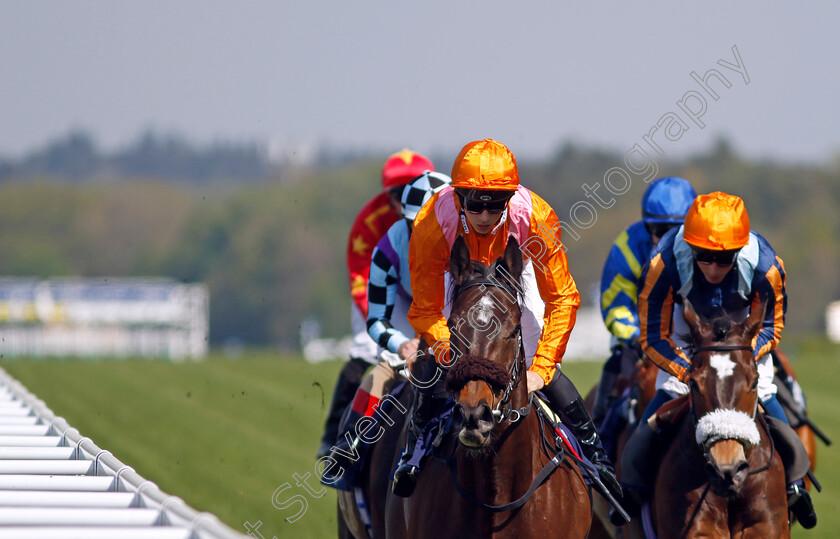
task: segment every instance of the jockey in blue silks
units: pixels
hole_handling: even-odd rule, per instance
[[[641,275],[641,289],[639,293],[640,341],[645,354],[661,369],[656,382],[657,393],[645,411],[623,454],[622,481],[627,491],[636,492],[635,501],[639,503],[648,488],[647,460],[658,445],[657,434],[647,421],[661,405],[677,396],[689,393],[687,383],[694,347],[688,326],[683,316],[683,301],[689,300],[698,314],[707,319],[727,315],[739,323],[764,302],[766,309],[762,327],[752,343],[759,376],[757,384],[758,397],[767,413],[780,424],[776,431],[785,431],[786,436],[771,435],[780,455],[802,454],[807,459],[804,447],[790,428],[784,412],[776,397],[773,366],[770,351],[778,346],[784,325],[787,302],[784,263],[764,237],[750,229],[749,219],[742,198],[720,192],[696,197],[687,213],[682,226],[666,234],[655,248]],[[791,510],[804,528],[816,526],[816,515],[810,497],[800,476],[789,478],[788,499]]]
[[[594,420],[599,425],[607,411],[609,397],[619,376],[629,377],[635,364],[641,357],[639,321],[637,299],[639,289],[638,280],[654,246],[667,231],[682,224],[684,217],[696,195],[695,190],[687,180],[679,177],[664,177],[653,181],[644,193],[642,201],[642,220],[631,225],[620,234],[612,245],[602,272],[600,304],[602,317],[611,335],[611,356],[604,366],[593,411]]]

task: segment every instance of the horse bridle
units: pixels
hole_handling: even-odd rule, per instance
[[[700,346],[694,349],[694,353],[704,352],[753,351],[753,347],[749,345],[721,345]],[[711,483],[707,481],[700,499],[696,505],[680,536],[684,537],[686,532],[697,515],[706,497],[711,486]],[[775,452],[775,447],[772,436],[768,436],[770,443],[770,455],[767,462],[760,467],[749,471],[747,475],[755,475],[763,472],[770,468]],[[696,411],[692,395],[690,396],[691,407],[690,411],[692,422],[697,423]],[[709,453],[703,448],[703,454],[704,460],[708,461]],[[766,423],[763,428],[767,431]]]
[[[499,288],[508,293],[515,301],[519,292],[512,287],[499,280],[491,279],[481,279],[479,280],[472,281],[462,285],[458,285],[452,298],[453,302],[462,292],[470,288],[480,286]]]
[[[749,345],[724,345],[714,345],[698,347],[694,350],[695,354],[699,352],[718,352],[741,351],[753,351],[753,347]],[[749,471],[749,475],[753,475],[761,472],[769,468],[775,449],[772,439],[770,436],[771,449],[770,458],[765,465],[757,469]],[[696,424],[697,422],[696,411],[692,394],[691,399],[691,410],[690,410],[692,421]],[[708,453],[704,450],[704,458],[708,458]],[[755,414],[753,414],[753,419],[755,419]]]
[[[694,353],[703,352],[711,352],[738,351],[753,351],[753,347],[749,345],[712,345],[708,346],[705,346],[694,348]]]
[[[510,403],[510,394],[519,383],[521,375],[525,368],[525,359],[523,354],[522,331],[521,324],[517,324],[511,333],[509,338],[516,334],[517,338],[514,361],[508,370],[509,376],[509,381],[502,394],[500,400],[492,408],[492,415],[497,424],[505,420],[514,423],[527,416],[531,408],[530,398],[528,405],[519,409],[513,409]],[[453,300],[464,291],[470,288],[479,286],[500,288],[515,299],[517,295],[516,290],[500,281],[488,279],[482,279],[467,283],[457,288],[454,295]]]
[[[695,355],[700,352],[720,352],[743,351],[753,351],[753,347],[749,345],[730,345],[720,344],[718,345],[714,345],[702,346],[694,348],[693,351]],[[690,405],[690,412],[693,423],[697,424],[698,419],[696,416],[696,408],[695,408],[693,395],[689,391]],[[689,370],[693,370],[694,365],[693,360]]]
[[[693,348],[693,354],[695,355],[700,352],[720,352],[743,351],[753,351],[753,347],[749,345],[727,345],[722,344],[718,345],[712,345]],[[688,371],[693,370],[694,366],[693,360]],[[692,416],[694,413],[693,399],[691,400],[692,408]]]
[[[531,404],[530,398],[527,406],[519,409],[513,409],[510,403],[510,395],[512,391],[519,383],[521,374],[524,370],[525,366],[525,361],[522,352],[522,332],[521,325],[517,324],[511,335],[517,333],[517,341],[514,361],[509,369],[510,379],[498,403],[492,410],[492,415],[497,423],[507,420],[512,423],[516,423],[530,412]]]

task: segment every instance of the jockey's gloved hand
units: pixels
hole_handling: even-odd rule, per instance
[[[530,371],[526,371],[526,379],[528,392],[538,391],[542,389],[545,384],[543,379],[538,373],[528,370]]]

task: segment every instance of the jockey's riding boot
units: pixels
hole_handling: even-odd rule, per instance
[[[804,482],[801,480],[789,486],[787,490],[788,498],[788,505],[790,510],[803,528],[810,529],[816,525],[817,521],[817,517],[810,495],[804,486]]]
[[[360,385],[364,374],[370,364],[359,358],[351,358],[344,366],[337,379],[319,448],[315,458],[321,458],[329,454],[332,446],[336,442],[340,422],[344,411],[354,398],[356,391]]]
[[[396,495],[402,497],[409,497],[414,489],[420,469],[411,463],[413,457],[416,444],[427,424],[434,416],[434,412],[437,407],[436,403],[438,399],[422,392],[418,392],[417,400],[410,420],[406,435],[406,443],[394,473],[394,480],[392,486],[392,492]]]
[[[548,399],[553,410],[559,411],[565,423],[571,430],[580,443],[584,454],[594,465],[603,483],[616,499],[620,500],[622,496],[622,490],[617,480],[614,469],[601,442],[596,428],[577,389],[571,381],[560,369],[556,369],[555,373],[551,381],[543,387],[542,392]]]
[[[579,397],[562,410],[563,416],[580,443],[583,453],[594,465],[597,470],[601,480],[613,496],[620,501],[622,497],[622,489],[616,477],[615,471],[601,443],[599,435],[582,399]]]
[[[817,518],[810,496],[805,487],[803,478],[809,470],[810,462],[807,452],[797,434],[783,419],[784,414],[774,396],[762,402],[768,413],[764,418],[775,448],[782,460],[785,470],[789,509],[804,528],[809,529],[815,526]],[[770,414],[774,412],[780,418]]]
[[[609,409],[611,395],[620,373],[607,371],[606,368],[602,372],[601,378],[597,387],[596,398],[593,408],[593,422],[600,428]]]
[[[355,465],[363,454],[362,452],[366,444],[361,441],[358,435],[355,431],[355,426],[358,421],[363,415],[349,409],[344,426],[339,435],[329,454],[330,458],[334,459],[342,468],[349,469]]]
[[[621,504],[631,518],[637,518],[641,512],[641,508],[648,499],[650,491],[650,480],[653,474],[653,463],[655,459],[658,442],[658,433],[653,430],[647,422],[640,422],[633,432],[625,447],[622,457],[621,467],[622,471],[623,498]],[[614,525],[619,526],[625,524],[618,514],[610,512],[610,520]]]
[[[622,482],[625,487],[624,492],[635,499],[637,505],[641,505],[646,499],[650,491],[651,486],[650,482],[655,472],[654,465],[659,443],[659,434],[653,430],[648,422],[641,422],[632,433],[625,446],[622,456]]]

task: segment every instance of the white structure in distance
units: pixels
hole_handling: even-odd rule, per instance
[[[564,355],[564,361],[588,361],[605,362],[610,354],[610,334],[604,325],[599,309],[590,307],[583,307],[578,310],[575,325],[570,336],[566,351]],[[327,338],[319,338],[320,331],[311,331],[312,318],[303,321],[301,325],[302,333],[312,333],[305,338],[301,338],[304,357],[308,362],[313,363],[336,359],[345,359],[349,357],[349,350],[352,343],[352,336],[347,336],[339,339]]]
[[[840,342],[840,301],[836,301],[829,304],[826,309],[826,313],[827,335],[832,342]]]
[[[57,278],[44,281],[24,278],[0,278],[0,353],[3,357],[26,356],[113,357],[161,357],[176,361],[203,358],[207,355],[209,331],[209,296],[205,284],[187,284],[165,278]]]

